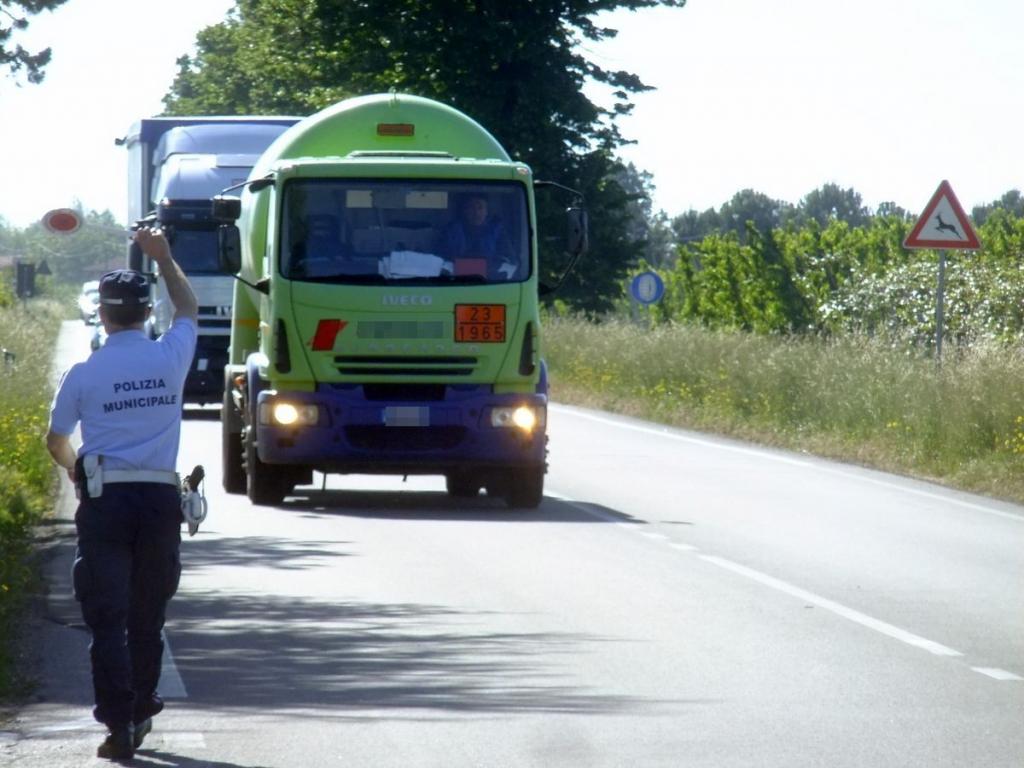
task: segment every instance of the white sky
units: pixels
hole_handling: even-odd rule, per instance
[[[856,189],[871,207],[889,199],[919,213],[942,179],[948,179],[966,209],[1024,185],[1024,153],[1020,136],[1024,121],[1024,2],[1012,0],[690,0],[685,8],[616,13],[601,20],[621,32],[615,40],[587,47],[587,55],[605,68],[632,71],[659,90],[635,97],[635,115],[619,123],[625,135],[638,142],[622,151],[625,158],[654,174],[657,206],[673,216],[690,208],[717,207],[745,187],[794,203],[827,181]],[[18,86],[0,77],[0,216],[15,226],[26,226],[51,208],[81,200],[87,209],[109,209],[122,219],[126,198],[124,150],[112,144],[138,118],[157,114],[176,70],[175,58],[190,50],[197,30],[222,19],[233,0],[70,0],[55,12],[33,17],[29,31],[18,38],[27,48],[53,46],[54,56],[43,84]]]

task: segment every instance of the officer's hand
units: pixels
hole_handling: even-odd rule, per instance
[[[66,469],[69,479],[73,485],[77,483],[76,471],[76,467],[72,466],[72,467]]]
[[[159,263],[164,260],[172,258],[169,244],[163,232],[159,227],[151,228],[140,228],[135,234],[134,239],[145,253]]]

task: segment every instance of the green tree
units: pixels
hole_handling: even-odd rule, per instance
[[[614,37],[617,31],[597,25],[591,18],[602,11],[683,5],[685,0],[535,0],[526,4],[497,0],[369,0],[343,3],[336,0],[239,0],[225,21],[199,32],[195,55],[178,59],[178,73],[164,101],[168,114],[260,113],[305,115],[352,95],[397,90],[438,99],[468,113],[488,128],[513,156],[531,165],[537,175],[581,190],[585,195],[593,226],[590,255],[566,285],[560,297],[587,311],[604,311],[621,292],[623,275],[638,256],[629,231],[631,191],[616,180],[629,172],[614,153],[625,141],[614,121],[632,110],[631,95],[650,89],[630,72],[605,69],[583,57],[581,43]],[[612,104],[598,106],[584,95],[583,86],[589,79],[610,87]],[[544,232],[562,232],[561,204],[540,215]],[[544,244],[543,261],[553,261],[555,246]]]
[[[793,206],[783,201],[773,199],[762,193],[749,189],[744,189],[734,195],[732,199],[723,205],[720,212],[721,225],[725,231],[734,231],[744,243],[748,235],[748,223],[752,225],[757,232],[768,232],[774,228],[781,226],[785,219],[790,216]]]
[[[722,232],[722,220],[717,210],[712,207],[702,212],[691,209],[672,218],[671,223],[672,234],[677,244],[683,244],[700,240],[714,233]]]
[[[830,219],[844,221],[853,226],[860,226],[866,224],[871,214],[863,204],[860,194],[851,188],[846,190],[833,183],[828,183],[808,193],[798,205],[798,217],[803,221],[810,219],[817,221],[820,226],[826,227]]]
[[[973,222],[980,227],[996,211],[1005,211],[1016,217],[1024,217],[1024,197],[1019,190],[1015,189],[1006,192],[1000,199],[988,204],[974,207],[972,211]]]
[[[875,213],[876,216],[887,217],[894,216],[906,220],[911,218],[911,214],[893,201],[886,201],[881,203]]]
[[[24,69],[26,79],[31,83],[40,83],[45,76],[44,68],[50,61],[52,53],[50,47],[34,53],[25,49],[19,44],[12,44],[15,31],[24,31],[29,25],[28,16],[47,10],[52,10],[63,4],[67,0],[0,0],[0,67],[7,68],[12,74],[17,75]]]

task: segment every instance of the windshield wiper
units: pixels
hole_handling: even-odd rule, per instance
[[[326,283],[377,284],[385,284],[387,281],[380,274],[334,274],[336,275],[316,276],[310,276],[294,275],[290,279],[300,280],[305,282]]]
[[[411,276],[396,278],[392,278],[389,283],[405,284],[409,283],[424,284],[486,284],[489,282],[485,276],[477,274],[459,275],[441,274],[432,276]]]

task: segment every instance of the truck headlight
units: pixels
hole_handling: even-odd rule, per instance
[[[283,426],[309,426],[314,425],[318,422],[319,410],[316,405],[302,404],[295,404],[285,401],[263,402],[260,407],[260,423],[265,424],[277,424]]]
[[[501,428],[505,427],[516,428],[525,433],[531,433],[539,426],[544,426],[544,409],[526,405],[514,407],[502,407],[491,409],[491,426]]]

